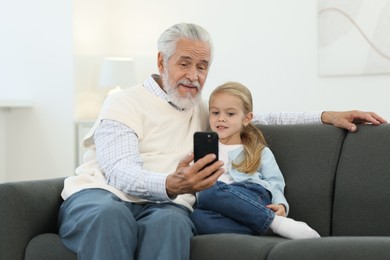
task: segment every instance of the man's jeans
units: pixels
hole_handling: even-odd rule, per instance
[[[79,259],[94,260],[105,259],[124,259],[129,260],[134,259],[157,260],[178,259],[182,260],[189,259],[190,251],[190,240],[194,233],[195,229],[189,217],[189,210],[182,206],[172,203],[156,203],[136,204],[123,201],[113,194],[103,189],[86,189],[72,195],[61,206],[59,214],[59,233],[65,246],[77,254]]]
[[[198,234],[233,233],[256,235],[263,234],[267,231],[274,218],[275,214],[271,209],[264,207],[272,202],[271,193],[260,185],[249,182],[240,182],[228,184],[218,181],[214,186],[197,194],[198,199],[198,203],[197,207],[191,215],[191,218],[194,223],[197,230]]]

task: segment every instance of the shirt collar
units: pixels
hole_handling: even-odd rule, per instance
[[[151,74],[144,82],[144,87],[156,96],[166,101],[176,109],[180,111],[182,111],[185,109],[180,108],[176,105],[170,101],[168,99],[167,95],[160,86],[157,82],[158,78],[159,80],[160,75],[155,74]]]
[[[144,87],[156,96],[168,102],[167,95],[156,81],[160,76],[156,74],[151,74],[144,82]]]

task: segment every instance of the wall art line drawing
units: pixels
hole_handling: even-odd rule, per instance
[[[336,76],[386,74],[390,74],[390,0],[318,0],[318,72],[320,76]]]

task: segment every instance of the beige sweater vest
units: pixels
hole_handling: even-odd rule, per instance
[[[174,172],[180,160],[187,154],[193,150],[193,133],[196,131],[203,131],[207,129],[208,115],[207,107],[206,103],[202,102],[197,106],[192,109],[181,111],[177,110],[164,100],[157,97],[151,93],[141,85],[110,95],[106,98],[99,116],[93,127],[84,139],[82,145],[88,149],[84,157],[85,163],[79,166],[76,170],[76,175],[66,178],[62,193],[62,197],[66,199],[74,193],[87,188],[100,188],[105,189],[113,193],[123,200],[135,202],[145,202],[145,201],[125,193],[107,184],[104,174],[97,163],[93,138],[94,132],[103,119],[107,119],[119,121],[135,131],[139,140],[139,148],[142,159],[144,163],[144,168],[156,172],[169,174]],[[191,210],[196,198],[191,194],[185,194],[177,197],[174,202],[185,206]]]

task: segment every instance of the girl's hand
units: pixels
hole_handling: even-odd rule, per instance
[[[281,216],[285,217],[286,215],[286,209],[284,205],[282,204],[270,204],[266,206],[268,208],[275,212],[275,214]]]

